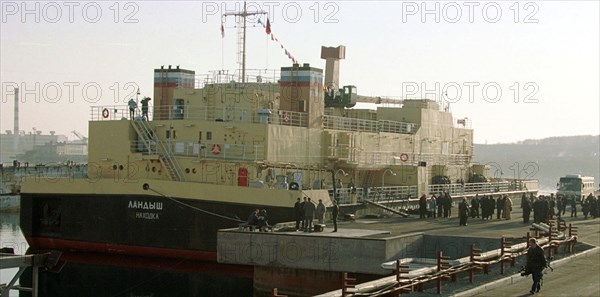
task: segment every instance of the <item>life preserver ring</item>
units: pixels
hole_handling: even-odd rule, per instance
[[[299,190],[299,184],[295,182],[293,182],[289,184],[289,190]]]
[[[102,111],[102,114],[103,118],[108,118],[109,116],[109,110],[106,108],[105,107]]]
[[[284,122],[287,122],[285,123],[289,122],[289,114],[286,112],[284,112],[283,117]]]
[[[406,153],[402,153],[400,156],[400,160],[403,162],[406,162],[408,159],[408,155]]]
[[[221,150],[221,146],[218,144],[213,144],[211,147],[211,152],[213,155],[217,155],[220,154]]]

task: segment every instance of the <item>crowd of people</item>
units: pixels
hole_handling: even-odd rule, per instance
[[[557,197],[554,194],[534,196],[531,192],[529,195],[523,194],[521,200],[521,207],[523,211],[523,223],[529,223],[533,212],[533,223],[547,222],[556,217],[563,217],[568,207],[571,209],[570,217],[577,217],[577,209],[581,210],[585,219],[589,217],[594,218],[600,217],[600,199],[591,194],[583,198],[579,201],[573,197],[565,197],[561,196]],[[458,204],[458,209],[459,225],[466,226],[468,218],[480,218],[483,220],[503,219],[508,220],[512,219],[513,203],[511,198],[507,195],[484,195],[480,196],[477,194],[469,200],[465,197]],[[419,213],[420,219],[433,218],[451,218],[454,203],[452,197],[446,192],[438,194],[432,194],[429,198],[424,193],[419,199]]]
[[[317,205],[308,197],[304,197],[302,202],[298,197],[294,207],[294,212],[296,220],[296,231],[312,232],[314,229],[314,220],[317,220],[319,225],[323,225],[327,209],[323,203],[322,199],[319,199]],[[249,216],[245,224],[247,226],[252,226],[258,228],[261,232],[265,232],[269,226],[267,211],[264,209],[255,209]],[[337,201],[333,199],[333,204],[331,208],[331,216],[334,228],[333,232],[337,232],[337,219],[339,212],[339,207]]]
[[[570,217],[578,217],[578,207],[582,211],[584,219],[600,217],[600,199],[591,194],[579,200],[574,197],[555,196],[555,194],[534,196],[531,192],[528,196],[524,193],[521,198],[521,204],[523,223],[529,223],[533,212],[533,223],[548,222],[556,217],[560,218],[566,214],[567,206],[571,208]],[[495,214],[496,219],[512,220],[513,203],[511,198],[507,195],[484,195],[480,197],[477,193],[470,201],[465,197],[458,204],[459,226],[467,226],[468,218],[486,220],[493,220]],[[308,197],[298,198],[294,206],[296,222],[295,231],[313,232],[315,219],[319,225],[324,224],[324,220],[327,209],[320,198],[316,204]],[[433,218],[448,218],[452,217],[453,200],[448,192],[443,192],[438,195],[432,194],[429,198],[424,193],[419,199],[419,211],[420,219]],[[246,224],[256,226],[262,231],[269,226],[267,213],[265,209],[257,209],[250,214]],[[334,232],[337,232],[337,219],[339,212],[339,207],[336,201],[332,199],[333,203],[331,209]]]
[[[296,231],[312,232],[314,229],[313,223],[315,218],[320,225],[324,224],[324,219],[327,209],[320,198],[317,205],[308,197],[304,197],[302,202],[298,197],[294,206],[296,221]],[[339,211],[339,207],[335,199],[331,201],[333,201],[332,212],[332,219],[334,227],[333,232],[337,232],[337,218]]]

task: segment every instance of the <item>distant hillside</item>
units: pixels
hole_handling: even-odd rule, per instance
[[[536,140],[526,140],[509,144],[495,144],[491,145],[479,144],[474,144],[474,161],[483,164],[489,164],[492,168],[492,175],[499,176],[501,171],[506,178],[525,178],[538,179],[540,183],[540,188],[545,191],[555,191],[559,177],[569,174],[581,174],[595,177],[596,187],[600,181],[600,135],[595,136],[580,136],[554,137]]]

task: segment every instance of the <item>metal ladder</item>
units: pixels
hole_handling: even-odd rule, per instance
[[[170,147],[166,146],[164,142],[159,140],[156,138],[148,121],[140,120],[131,121],[134,128],[143,141],[148,150],[149,153],[156,153],[161,161],[167,169],[170,178],[174,181],[185,181],[184,177],[176,158],[174,156]]]

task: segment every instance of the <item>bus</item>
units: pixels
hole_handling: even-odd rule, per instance
[[[567,175],[559,179],[557,196],[563,196],[569,199],[576,198],[576,201],[581,201],[590,194],[594,194],[595,188],[594,177],[578,175]]]

